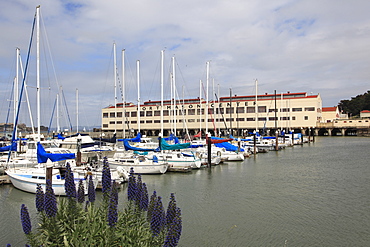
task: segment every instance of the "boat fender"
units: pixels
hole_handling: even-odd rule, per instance
[[[217,151],[217,156],[220,157],[221,157],[221,152],[219,151]]]

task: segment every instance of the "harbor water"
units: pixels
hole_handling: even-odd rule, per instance
[[[204,168],[187,173],[168,173],[161,175],[143,175],[142,179],[147,185],[150,196],[154,189],[163,199],[163,203],[166,208],[171,192],[175,193],[177,204],[182,209],[183,229],[179,246],[340,246],[370,246],[370,138],[350,137],[315,137],[316,142],[287,148],[278,152],[274,151],[258,154],[240,162],[227,162],[211,168]],[[21,228],[19,217],[21,204],[25,203],[29,209],[34,229],[36,219],[34,195],[17,190],[11,185],[0,185],[0,247],[10,243],[14,246],[24,246],[25,238]],[[127,184],[123,184],[119,194],[121,206],[126,199]]]

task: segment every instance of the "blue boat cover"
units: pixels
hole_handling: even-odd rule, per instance
[[[167,143],[164,138],[161,138],[160,149],[163,150],[176,150],[188,148],[190,147],[191,143],[184,143],[172,144],[172,145]]]
[[[128,151],[130,150],[143,152],[148,151],[155,151],[155,149],[143,148],[139,148],[131,146],[128,142],[128,141],[132,139],[123,139],[125,150]]]
[[[17,146],[16,142],[12,142],[12,144],[7,146],[1,147],[0,148],[0,152],[11,151],[17,151]]]
[[[49,158],[52,162],[53,162],[65,160],[70,159],[75,159],[75,154],[73,153],[59,154],[47,153],[44,148],[39,142],[37,145],[37,155],[38,163],[46,163]]]
[[[223,142],[221,143],[214,143],[215,146],[220,148],[224,148],[228,151],[238,151],[238,147],[228,142]],[[211,137],[211,139],[213,139],[218,140],[223,138]],[[240,148],[240,151],[244,151],[244,149]]]
[[[169,137],[165,138],[162,138],[166,140],[164,141],[170,141],[174,140],[175,144],[179,144],[180,143],[178,138],[173,134],[171,133]]]

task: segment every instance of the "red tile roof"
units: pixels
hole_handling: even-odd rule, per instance
[[[336,111],[337,109],[337,107],[323,107],[322,110],[323,112]]]

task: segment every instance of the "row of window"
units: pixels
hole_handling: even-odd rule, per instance
[[[208,110],[208,114],[234,114],[234,110],[236,110],[236,113],[255,113],[255,107],[235,107],[237,108],[231,107],[233,108],[215,108],[217,109],[209,108]],[[176,110],[175,113],[177,116],[186,115],[205,115],[205,109],[184,109],[182,110]],[[315,107],[307,107],[305,108],[281,108],[279,112],[290,112],[290,110],[293,112],[311,111],[315,111]],[[140,111],[140,117],[148,116],[146,117],[157,116],[161,116],[161,111],[156,110],[154,111]],[[111,112],[109,113],[103,113],[103,118],[115,118],[115,112]],[[137,117],[137,111],[133,111],[131,112],[126,112],[126,117]],[[266,106],[258,106],[258,113],[266,113],[267,111]],[[163,116],[169,116],[173,114],[173,112],[168,110],[163,110]],[[117,112],[117,118],[122,118],[122,112]],[[269,112],[277,112],[277,109],[269,109]]]
[[[227,118],[225,119],[215,119],[216,122],[222,122],[227,121],[225,122],[235,121],[239,122],[246,121],[255,121],[255,118]],[[279,118],[272,117],[266,118],[268,117],[262,117],[257,119],[259,120],[257,121],[272,121],[279,120]],[[148,124],[155,123],[159,124],[161,120],[142,120],[139,122],[143,124],[147,123]],[[187,119],[186,122],[190,123],[197,122],[205,122],[205,119]],[[291,117],[281,117],[280,120],[285,121],[294,120],[292,121],[297,120],[295,116]],[[137,121],[126,121],[126,124],[137,124]],[[178,123],[182,123],[184,119],[177,119],[176,122]],[[174,121],[167,120],[163,120],[163,123],[169,123]],[[309,120],[308,116],[304,116],[304,120]],[[115,121],[110,121],[109,124],[115,124]],[[122,124],[122,121],[117,121],[118,125]],[[213,122],[213,119],[208,119],[208,122]],[[103,127],[108,127],[108,124],[103,124]]]

